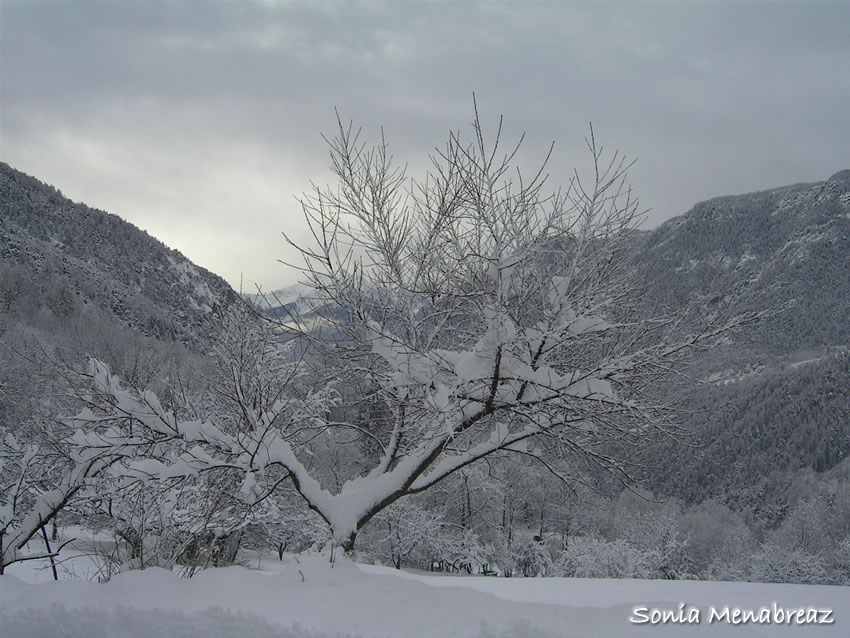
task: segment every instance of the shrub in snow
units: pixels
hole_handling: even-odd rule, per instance
[[[422,506],[415,500],[404,500],[393,504],[374,518],[364,529],[360,541],[358,554],[367,556],[372,560],[400,568],[405,567],[453,572],[462,571],[477,573],[488,561],[488,553],[475,532],[447,522],[442,512],[436,512]]]
[[[573,577],[602,578],[659,578],[658,565],[661,561],[658,552],[654,550],[643,550],[624,539],[608,540],[596,537],[571,537],[568,541],[556,570],[558,575]]]
[[[767,542],[751,557],[749,578],[754,582],[775,583],[791,583],[814,584],[829,582],[827,564],[826,560],[822,555],[808,552],[801,549],[789,550],[772,542]]]
[[[485,570],[492,559],[492,553],[489,547],[483,544],[477,533],[470,529],[451,526],[444,529],[440,539],[437,557],[444,570],[453,571],[464,571],[468,573],[478,573]]]
[[[550,551],[543,540],[538,536],[534,536],[525,538],[517,544],[514,549],[516,570],[523,576],[528,577],[544,576],[551,575],[552,563],[552,559]]]
[[[253,507],[242,538],[242,545],[246,548],[264,552],[272,549],[282,561],[284,553],[299,553],[311,548],[315,545],[322,547],[330,540],[327,526],[320,516],[306,507],[300,497],[290,488],[283,488],[263,501],[260,507]]]

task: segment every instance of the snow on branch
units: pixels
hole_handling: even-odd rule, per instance
[[[303,284],[311,288],[307,317],[291,316],[278,327],[290,344],[282,349],[276,336],[237,319],[229,322],[219,347],[213,405],[202,418],[178,406],[164,406],[153,393],[122,385],[101,362],[91,362],[86,408],[67,422],[78,430],[70,440],[82,459],[113,455],[116,471],[138,480],[172,480],[218,470],[237,473],[241,498],[260,498],[279,484],[267,477],[276,468],[331,529],[334,542],[351,548],[364,524],[399,499],[424,490],[472,463],[496,453],[540,454],[547,449],[546,464],[579,462],[622,476],[628,460],[611,454],[609,448],[667,428],[656,389],[699,347],[714,343],[749,319],[695,312],[658,317],[642,304],[634,254],[638,204],[626,182],[627,163],[617,152],[606,159],[592,132],[588,141],[592,162],[589,181],[576,174],[565,187],[547,194],[546,154],[540,166],[525,174],[516,164],[518,145],[505,145],[501,122],[490,140],[476,111],[470,140],[455,132],[434,155],[428,175],[412,180],[395,161],[384,138],[370,150],[355,129],[339,120],[337,137],[327,140],[338,185],[316,188],[301,201],[313,240],[308,246],[292,243],[300,255]]]
[[[515,164],[520,143],[506,147],[501,122],[489,140],[476,109],[471,140],[456,132],[432,157],[432,170],[421,179],[411,179],[395,164],[386,139],[369,151],[353,127],[338,121],[338,136],[327,141],[340,187],[316,187],[301,203],[316,242],[310,245],[292,244],[302,257],[301,274],[325,304],[313,310],[324,329],[320,334],[305,330],[299,335],[327,375],[350,385],[344,402],[351,423],[378,440],[376,453],[331,495],[300,477],[315,497],[308,497],[334,528],[335,539],[353,538],[373,515],[405,495],[425,489],[455,471],[498,450],[533,454],[535,437],[551,439],[572,458],[581,457],[617,471],[616,462],[599,452],[606,444],[665,429],[652,387],[677,370],[694,348],[714,342],[742,324],[742,318],[715,317],[699,324],[688,313],[667,317],[652,316],[641,304],[633,241],[639,217],[638,203],[625,179],[630,165],[618,152],[606,158],[591,129],[588,144],[592,162],[589,181],[576,172],[565,188],[545,193],[547,154],[541,166],[526,174]],[[334,518],[341,507],[347,515]]]

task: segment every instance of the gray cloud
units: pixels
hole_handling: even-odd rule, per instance
[[[847,79],[849,5],[842,2],[727,2],[481,3],[403,2],[328,3],[89,0],[85,2],[4,0],[0,7],[0,154],[3,160],[62,189],[68,196],[122,215],[231,281],[277,286],[295,277],[274,260],[288,255],[278,231],[299,232],[299,210],[294,197],[309,187],[309,180],[328,181],[327,153],[319,134],[334,132],[334,106],[363,126],[372,139],[382,125],[398,158],[410,162],[412,174],[424,167],[427,153],[472,119],[472,91],[477,94],[485,122],[491,125],[504,113],[509,135],[528,131],[525,159],[537,160],[553,138],[558,141],[551,169],[553,184],[565,182],[574,165],[587,166],[583,142],[589,120],[605,143],[639,159],[630,176],[653,224],[685,210],[702,198],[824,178],[850,165],[850,84]]]

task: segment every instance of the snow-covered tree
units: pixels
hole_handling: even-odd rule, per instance
[[[773,530],[751,560],[751,578],[759,582],[785,582],[800,583],[845,584],[848,579],[846,567],[850,562],[850,484],[847,480],[833,479],[820,483],[815,494],[798,502],[777,529]]]
[[[304,259],[300,267],[304,282],[313,288],[313,312],[308,322],[288,321],[285,327],[311,343],[313,355],[327,360],[333,378],[356,379],[362,389],[358,401],[381,405],[369,422],[357,424],[379,449],[370,466],[333,493],[311,487],[303,494],[331,525],[336,541],[352,544],[360,527],[402,496],[424,492],[461,468],[499,451],[515,452],[536,457],[564,478],[588,469],[600,469],[627,480],[625,459],[612,453],[667,425],[655,391],[693,348],[713,342],[739,323],[706,306],[690,315],[654,316],[641,305],[640,280],[631,249],[639,206],[625,183],[627,164],[617,152],[606,159],[591,132],[588,142],[593,165],[589,182],[575,174],[566,188],[545,194],[545,166],[526,175],[514,165],[520,145],[503,150],[501,123],[490,145],[476,111],[471,142],[452,132],[445,147],[432,156],[433,169],[422,179],[410,179],[394,161],[385,141],[368,150],[352,127],[339,123],[338,135],[329,142],[332,166],[340,184],[327,188],[316,187],[301,203],[315,241],[307,247],[293,243]],[[299,468],[291,468],[298,482],[303,480]]]
[[[86,486],[92,499],[86,514],[100,526],[112,530],[120,542],[116,545],[127,550],[116,559],[128,565],[218,564],[232,559],[244,528],[271,525],[268,517],[278,515],[280,525],[297,518],[282,498],[289,473],[279,459],[274,446],[303,450],[303,442],[314,440],[325,422],[316,420],[333,405],[332,392],[314,391],[300,382],[300,368],[285,355],[268,326],[262,326],[249,310],[235,308],[222,318],[222,335],[216,349],[213,370],[207,377],[207,390],[188,391],[177,376],[163,398],[145,387],[113,374],[105,363],[92,359],[86,371],[78,375],[77,400],[86,406],[74,416],[62,419],[72,433],[61,444],[76,455],[93,454],[108,461],[109,468]],[[274,536],[289,536],[278,529]]]
[[[678,522],[679,536],[687,540],[685,551],[691,573],[717,580],[741,580],[745,578],[751,557],[756,552],[756,542],[751,531],[747,526],[744,514],[733,511],[726,506],[714,500],[708,500],[687,509],[682,515]]]
[[[10,564],[30,560],[37,560],[54,556],[61,547],[52,547],[45,537],[45,550],[30,550],[27,545],[40,533],[45,534],[45,527],[91,479],[109,467],[113,457],[103,455],[97,450],[90,448],[70,450],[54,441],[34,438],[20,439],[11,433],[5,433],[0,441],[0,575]]]
[[[338,136],[329,143],[338,186],[317,189],[302,202],[315,242],[299,248],[303,281],[312,288],[310,317],[295,314],[279,325],[292,336],[288,362],[270,353],[266,339],[245,369],[234,363],[245,352],[238,349],[223,370],[224,395],[236,411],[208,412],[204,418],[184,418],[150,393],[129,391],[101,365],[94,364],[90,376],[100,398],[96,411],[78,416],[78,422],[99,423],[99,435],[78,441],[82,446],[120,445],[127,453],[126,471],[167,477],[225,467],[241,474],[241,494],[259,502],[286,480],[327,523],[335,543],[352,549],[359,529],[402,497],[425,492],[453,473],[495,453],[517,453],[534,459],[565,481],[592,469],[626,480],[629,446],[668,426],[658,392],[666,374],[673,373],[692,349],[713,343],[740,323],[708,305],[674,316],[656,316],[642,306],[641,287],[632,252],[638,207],[625,181],[627,165],[616,152],[607,160],[590,132],[592,172],[588,182],[575,174],[566,188],[545,194],[545,166],[526,175],[513,165],[520,146],[503,150],[501,123],[490,145],[476,112],[471,142],[454,133],[432,159],[434,168],[420,180],[410,180],[392,159],[386,141],[368,151],[352,128],[340,124]],[[317,447],[350,449],[347,462],[323,463],[314,452]],[[162,453],[166,444],[179,444],[179,453]]]

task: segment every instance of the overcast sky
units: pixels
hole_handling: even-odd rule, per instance
[[[652,225],[687,211],[697,200],[822,179],[850,165],[850,2],[795,2],[418,2],[412,1],[304,3],[273,0],[214,2],[178,0],[1,0],[0,11],[0,160],[61,189],[66,196],[122,216],[209,269],[251,292],[255,281],[267,289],[293,283],[298,276],[276,261],[288,256],[280,231],[302,236],[298,197],[312,180],[324,184],[331,180],[322,133],[334,133],[334,107],[361,126],[371,141],[382,126],[396,156],[418,174],[431,150],[445,141],[449,130],[468,130],[475,91],[485,127],[504,115],[509,139],[527,131],[524,160],[542,159],[549,142],[556,141],[550,185],[565,184],[574,167],[587,168],[584,138],[592,121],[598,140],[638,160],[629,177]]]

